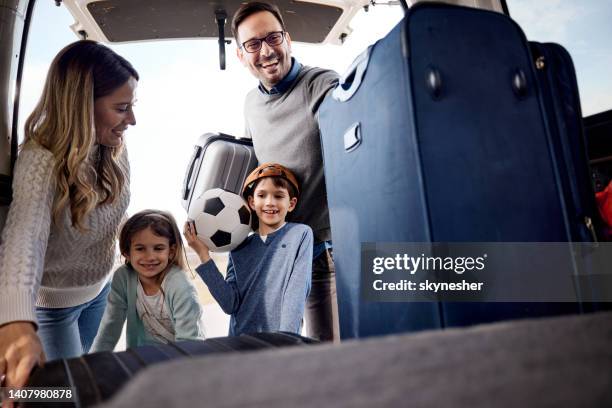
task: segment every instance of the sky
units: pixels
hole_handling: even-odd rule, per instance
[[[218,46],[216,40],[184,40],[112,45],[113,49],[131,62],[140,74],[135,110],[137,125],[129,129],[126,138],[132,173],[131,181],[132,197],[128,213],[132,214],[147,207],[172,211],[180,225],[187,216],[180,203],[181,187],[188,162],[198,137],[207,132],[222,132],[241,137],[243,130],[243,103],[245,94],[256,85],[256,81],[235,57],[235,44],[227,46],[227,70],[221,72],[218,67]],[[612,3],[608,1],[588,0],[577,2],[569,0],[508,0],[509,11],[525,31],[528,39],[559,42],[570,51],[575,62],[584,116],[612,108],[612,80],[609,75],[612,64],[612,24]],[[48,67],[55,54],[64,46],[78,38],[68,27],[75,21],[65,7],[56,7],[52,0],[38,0],[36,7],[28,45],[21,98],[20,119],[21,125],[40,96]],[[342,74],[357,55],[369,45],[385,35],[402,17],[401,7],[381,5],[371,8],[369,13],[361,11],[350,24],[354,31],[342,46],[324,46],[293,43],[293,54],[301,63],[333,69]]]
[[[507,0],[510,14],[524,30],[528,39],[540,42],[556,42],[567,48],[573,59],[576,70],[583,114],[585,116],[612,109],[612,23],[612,1],[608,0]]]

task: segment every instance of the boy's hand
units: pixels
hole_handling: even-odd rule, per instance
[[[188,244],[198,255],[202,263],[207,263],[210,259],[210,254],[209,249],[202,240],[197,237],[197,233],[194,221],[187,221],[184,226],[183,234]]]

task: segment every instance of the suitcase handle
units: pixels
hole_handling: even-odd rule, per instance
[[[371,45],[355,59],[344,75],[340,78],[338,86],[332,91],[332,97],[339,102],[347,102],[356,92],[361,84],[369,62],[371,51],[374,46]]]
[[[356,149],[360,145],[362,140],[361,131],[361,126],[359,122],[357,122],[350,126],[348,130],[345,132],[343,137],[344,141],[344,148],[346,152],[350,152]]]
[[[200,146],[195,146],[187,173],[185,177],[183,188],[183,200],[188,200],[191,188],[191,180],[194,168],[198,158],[200,156],[202,149]]]

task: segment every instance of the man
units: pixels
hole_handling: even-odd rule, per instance
[[[259,85],[247,95],[245,103],[245,117],[246,137],[252,138],[257,158],[260,163],[275,162],[287,167],[295,173],[303,190],[291,221],[305,223],[312,228],[314,235],[313,268],[312,285],[306,308],[306,323],[309,336],[324,341],[339,340],[339,335],[334,266],[331,254],[331,236],[318,124],[315,115],[320,104],[328,91],[336,85],[338,76],[334,71],[304,66],[291,57],[291,37],[286,31],[282,17],[277,7],[266,3],[254,2],[241,5],[233,17],[232,29],[238,45],[237,56],[242,63],[259,81]]]

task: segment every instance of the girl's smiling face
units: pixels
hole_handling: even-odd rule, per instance
[[[168,238],[156,235],[152,229],[149,227],[134,234],[131,239],[129,253],[125,255],[130,264],[140,277],[146,280],[154,280],[160,277],[161,272],[164,272],[174,257],[176,249],[174,245],[170,245]]]

